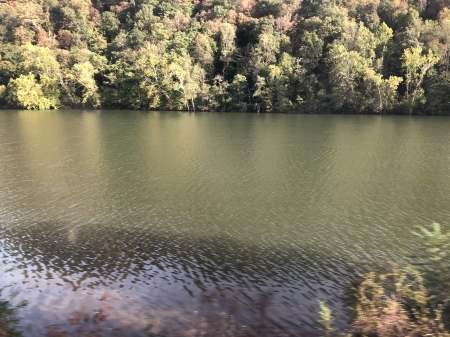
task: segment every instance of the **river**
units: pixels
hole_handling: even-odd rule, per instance
[[[34,336],[44,333],[49,325],[64,322],[73,310],[89,312],[108,303],[108,320],[130,335],[138,335],[148,323],[159,326],[170,323],[183,329],[197,316],[225,310],[237,315],[239,325],[257,322],[263,313],[273,326],[315,328],[319,301],[324,299],[334,311],[339,325],[345,325],[346,315],[342,299],[346,289],[356,274],[385,261],[401,261],[417,251],[418,240],[411,232],[417,225],[428,226],[434,221],[448,228],[450,221],[450,118],[436,117],[342,115],[303,115],[106,111],[32,111],[0,110],[0,255],[2,259],[0,284],[4,300],[13,297],[14,304],[26,298],[28,305],[20,311],[24,335]]]

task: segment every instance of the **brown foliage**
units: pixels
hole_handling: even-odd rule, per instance
[[[91,21],[95,20],[100,18],[100,14],[99,10],[97,10],[94,6],[90,5],[89,10],[89,17]]]
[[[229,10],[226,17],[225,16],[224,22],[231,23],[229,24],[235,25],[236,23],[238,13],[234,10]]]
[[[36,41],[38,45],[42,45],[42,46],[46,45],[47,41],[47,34],[45,30],[41,28],[36,34]]]
[[[111,11],[116,13],[117,14],[121,13],[122,12],[127,9],[127,8],[131,6],[131,4],[127,2],[122,1],[119,5],[112,6],[110,7]]]
[[[241,4],[239,7],[239,12],[240,12],[247,16],[252,16],[253,12],[254,12],[254,8],[256,4],[255,0],[242,0]]]
[[[285,16],[281,16],[283,17],[280,17],[275,20],[275,24],[276,30],[283,33],[287,31],[292,27],[293,23]]]
[[[190,22],[190,18],[179,12],[177,12],[174,17],[173,20],[174,25],[177,30],[179,31],[186,27]]]
[[[58,41],[60,48],[69,50],[72,44],[72,41],[71,32],[67,30],[60,30],[58,33],[57,41]]]
[[[443,307],[439,306],[434,308],[429,302],[430,298],[424,285],[421,274],[411,267],[399,268],[392,264],[386,272],[379,274],[372,272],[366,274],[363,281],[357,289],[355,318],[352,324],[352,334],[358,336],[396,337],[403,336],[413,337],[428,336],[450,337],[441,320]]]
[[[25,44],[30,43],[34,40],[35,33],[33,31],[29,30],[22,26],[15,30],[14,35],[15,42],[17,45],[21,45]]]

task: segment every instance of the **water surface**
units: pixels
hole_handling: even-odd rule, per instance
[[[134,112],[120,111],[22,111],[0,110],[0,252],[3,262],[0,286],[5,287],[4,296],[19,292],[14,300],[28,299],[29,305],[22,311],[25,333],[31,336],[42,333],[48,325],[64,321],[72,310],[92,310],[102,305],[104,294],[108,293],[111,319],[130,334],[137,333],[151,320],[162,321],[168,317],[176,317],[181,326],[186,316],[226,310],[240,316],[243,324],[259,320],[262,306],[266,307],[272,324],[291,328],[297,326],[313,327],[318,310],[317,299],[324,299],[337,313],[339,321],[346,321],[341,298],[352,277],[366,267],[387,260],[400,260],[417,249],[417,239],[410,233],[415,227],[436,221],[447,227],[450,222],[450,119],[443,117],[305,115]]]

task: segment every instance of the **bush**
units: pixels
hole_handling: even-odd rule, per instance
[[[411,265],[403,267],[392,264],[384,271],[379,273],[371,272],[366,274],[360,284],[356,289],[355,317],[351,325],[351,331],[353,336],[377,336],[381,337],[408,336],[437,336],[446,337],[450,336],[449,307],[450,299],[449,295],[450,273],[450,232],[442,233],[440,225],[435,223],[432,232],[419,226],[421,233],[414,233],[424,239],[423,254],[412,257]]]

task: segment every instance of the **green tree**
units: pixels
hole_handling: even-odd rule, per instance
[[[223,76],[225,76],[225,71],[233,60],[234,54],[236,49],[235,42],[236,32],[235,34],[235,29],[231,24],[227,23],[222,23],[220,26],[220,48],[221,54],[220,59],[224,64],[222,71]]]
[[[374,110],[382,114],[386,110],[391,108],[396,101],[397,95],[397,91],[399,84],[404,80],[400,77],[396,76],[391,76],[387,79],[383,79],[383,76],[380,74],[375,72],[374,68],[368,68],[365,73],[365,80],[374,88],[375,94],[371,91],[369,93],[371,97],[377,97],[376,99],[372,99],[373,103],[372,105]]]
[[[93,107],[97,107],[101,105],[100,98],[97,85],[94,79],[94,77],[96,70],[93,65],[89,62],[80,63],[74,64],[71,70],[66,76],[66,80],[73,85],[79,86],[81,93],[81,104],[91,103]]]
[[[14,44],[8,43],[0,44],[0,84],[7,85],[10,79],[16,77],[19,72],[19,64],[21,60],[22,55],[20,47]]]
[[[347,49],[349,51],[357,51],[363,58],[368,59],[375,59],[375,49],[377,45],[377,39],[374,33],[371,32],[368,28],[364,26],[363,21],[358,24],[354,22],[349,22],[343,35],[340,41]]]
[[[114,13],[110,11],[107,11],[102,13],[101,18],[102,19],[101,28],[106,37],[108,41],[112,41],[117,35],[119,31],[120,27],[120,21],[119,21]]]
[[[308,71],[312,71],[317,68],[319,64],[323,57],[324,41],[318,37],[316,33],[306,31],[301,39],[301,45],[299,49],[299,54],[301,58],[301,63]]]
[[[19,68],[22,73],[32,73],[38,76],[46,75],[49,78],[57,81],[60,77],[61,74],[60,70],[60,66],[54,55],[50,49],[45,47],[35,46],[30,44],[26,44],[21,47],[22,60],[20,64],[19,63]]]
[[[229,84],[224,78],[222,75],[216,75],[214,78],[212,89],[214,96],[217,97],[218,105],[220,107],[221,111],[225,111],[226,109],[227,96],[228,92],[227,88],[228,88]]]
[[[267,68],[271,64],[276,63],[277,59],[277,55],[280,50],[280,41],[278,37],[271,33],[264,33],[259,35],[258,42],[253,49],[252,53],[251,62],[254,68],[255,73],[259,73]]]
[[[299,11],[300,18],[296,28],[299,33],[303,31],[315,32],[317,36],[327,44],[332,42],[336,39],[340,38],[345,29],[347,22],[347,17],[346,12],[337,6],[336,1],[332,0],[325,0],[321,1],[311,0],[304,0]]]
[[[349,112],[374,111],[382,113],[408,106],[410,113],[420,108],[432,113],[450,114],[450,102],[447,98],[450,74],[450,11],[445,4],[448,0],[387,0],[362,2],[357,0],[206,0],[202,1],[176,0],[103,0],[30,0],[26,1],[0,1],[0,86],[4,86],[3,105],[25,106],[13,91],[28,86],[54,106],[72,107],[78,104],[136,109],[245,110],[253,102],[257,111],[331,111],[344,108]],[[405,81],[399,85],[399,76],[405,76]],[[403,101],[397,99],[401,93]]]
[[[271,112],[272,110],[272,101],[270,89],[266,86],[266,81],[263,77],[259,76],[258,75],[256,81],[255,86],[255,90],[253,96],[259,100],[256,103],[256,111],[259,113],[261,109],[264,112]]]
[[[59,99],[60,93],[59,84],[62,78],[60,67],[52,52],[47,48],[27,44],[21,47],[21,61],[18,66],[21,74],[17,79],[11,79],[8,84],[7,95],[7,100],[9,104],[20,107],[30,109],[46,109],[58,107],[60,103]],[[27,90],[31,92],[27,96]]]
[[[431,50],[428,50],[428,54],[422,56],[422,48],[420,47],[406,49],[402,57],[402,64],[405,71],[406,94],[405,95],[410,107],[410,113],[411,113],[417,101],[424,103],[426,100],[424,95],[424,91],[421,85],[427,72],[439,61],[439,58],[435,56]]]
[[[230,110],[237,111],[246,111],[248,102],[249,91],[248,90],[248,85],[246,77],[238,73],[228,87],[228,94],[230,98],[229,106]]]
[[[255,13],[256,17],[262,17],[269,16],[278,17],[280,14],[282,8],[283,2],[280,0],[257,0],[256,3],[255,9]]]
[[[52,108],[57,108],[59,104],[59,92],[55,92],[51,83],[51,79],[44,75],[42,76],[39,84],[34,75],[30,73],[27,75],[20,75],[17,79],[13,79],[8,83],[6,100],[10,105],[31,110],[44,110]]]
[[[215,45],[213,41],[205,34],[198,34],[195,39],[195,43],[194,43],[192,55],[195,60],[204,68],[210,73],[211,73],[213,69],[214,55]]]
[[[364,75],[364,72],[369,66],[368,60],[364,59],[357,51],[348,51],[346,47],[339,44],[332,48],[328,56],[328,63],[330,67],[330,83],[332,87],[333,95],[333,102],[338,109],[344,105],[351,105],[356,103],[355,93],[355,89]]]

